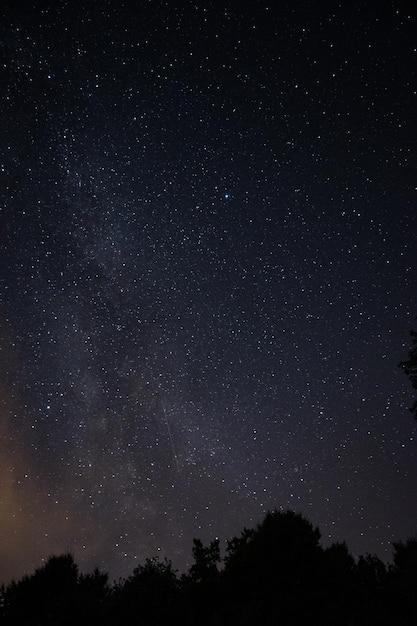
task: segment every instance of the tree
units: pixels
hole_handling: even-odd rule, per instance
[[[179,583],[176,573],[169,560],[160,561],[156,558],[146,560],[144,565],[137,566],[130,577],[120,583],[114,594],[112,609],[111,623],[119,623],[127,625],[140,623],[144,626],[162,626],[166,624],[174,625],[178,623],[178,597]]]
[[[187,607],[188,618],[188,622],[192,624],[197,623],[203,626],[207,624],[218,623],[222,609],[223,598],[221,584],[221,574],[218,568],[221,561],[219,539],[214,540],[206,546],[198,539],[194,539],[193,544],[192,553],[194,561],[190,569],[189,574],[183,577],[183,591],[185,595],[185,607]]]
[[[229,621],[237,623],[269,625],[281,622],[286,624],[311,623],[310,616],[316,613],[317,583],[321,565],[322,549],[319,543],[321,532],[300,514],[288,510],[268,512],[261,524],[253,530],[245,529],[240,537],[228,542],[224,573],[225,585],[229,606]]]
[[[323,552],[319,577],[320,581],[319,592],[319,609],[322,615],[320,622],[323,624],[339,624],[340,626],[352,624],[357,602],[357,597],[355,581],[355,561],[344,542],[337,542],[326,548]]]
[[[415,593],[417,586],[417,538],[409,538],[404,542],[402,541],[394,542],[393,564],[390,569],[391,605],[391,614],[398,618],[396,621],[406,626],[417,623],[417,606],[415,600]]]
[[[203,582],[214,579],[218,576],[218,563],[220,563],[220,552],[219,539],[212,541],[206,548],[199,539],[194,539],[192,551],[194,562],[190,569],[190,573],[191,579],[195,582]]]
[[[411,382],[413,388],[417,390],[417,332],[411,329],[410,334],[412,338],[412,346],[409,352],[407,361],[400,362],[399,366],[405,373]],[[414,415],[415,419],[417,419],[417,399],[410,408],[410,410]]]
[[[20,581],[11,583],[4,592],[2,610],[4,619],[1,623],[8,624],[30,625],[39,624],[45,625],[52,624],[72,624],[72,614],[77,590],[78,568],[70,553],[56,556],[51,556],[42,567],[37,569],[31,576],[24,576]]]
[[[358,622],[371,626],[380,626],[387,623],[395,623],[395,619],[389,618],[389,605],[390,591],[388,585],[388,573],[386,565],[375,555],[367,554],[364,556],[359,556],[356,566],[358,613],[362,619]]]
[[[74,607],[77,617],[90,626],[103,624],[110,598],[110,588],[108,584],[108,574],[101,572],[97,568],[91,573],[85,574],[81,574],[78,579],[76,603]]]

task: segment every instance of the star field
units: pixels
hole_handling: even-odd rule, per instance
[[[412,388],[397,364],[406,357],[417,310],[416,63],[416,15],[403,3],[249,3],[87,0],[81,3],[3,3],[0,13],[1,69],[1,260],[1,407],[0,578],[5,581],[32,569],[51,554],[69,549],[83,568],[102,567],[115,577],[127,575],[148,556],[165,555],[182,571],[190,565],[192,537],[223,540],[258,522],[266,511],[284,506],[300,511],[321,528],[324,543],[345,540],[354,555],[373,552],[388,561],[391,541],[415,535],[417,510],[414,493],[417,477],[415,423],[407,410],[412,402]]]

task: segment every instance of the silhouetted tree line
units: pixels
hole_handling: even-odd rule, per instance
[[[417,538],[393,544],[393,563],[387,566],[377,557],[369,554],[354,560],[345,543],[337,543],[325,548],[320,545],[320,531],[300,514],[291,511],[279,512],[275,511],[268,514],[255,529],[244,529],[240,536],[228,541],[225,557],[221,558],[219,541],[215,540],[205,547],[197,538],[193,545],[193,564],[187,574],[179,576],[168,560],[151,559],[134,569],[132,575],[111,585],[106,574],[96,570],[88,574],[81,574],[70,553],[50,557],[43,566],[30,575],[2,587],[0,595],[0,624],[24,626],[65,625],[210,626],[288,626],[346,626],[417,625]]]

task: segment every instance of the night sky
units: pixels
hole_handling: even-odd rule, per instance
[[[417,533],[417,425],[408,409],[413,400],[412,386],[398,366],[411,346],[408,330],[417,326],[417,15],[406,2],[260,1],[192,2],[187,0],[6,2],[0,8],[0,191],[1,399],[0,428],[0,581],[30,573],[50,555],[70,550],[83,571],[98,566],[114,578],[128,575],[149,556],[168,557],[181,572],[190,565],[192,538],[226,540],[261,521],[266,510],[288,508],[301,512],[321,529],[323,545],[345,540],[353,555],[375,553],[389,562],[392,542]]]

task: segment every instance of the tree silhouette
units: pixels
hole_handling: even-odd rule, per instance
[[[281,621],[288,624],[301,623],[304,619],[311,624],[311,616],[315,611],[317,593],[316,584],[322,551],[319,545],[320,531],[301,515],[291,511],[279,512],[275,511],[267,514],[262,523],[253,530],[244,530],[241,536],[228,543],[224,574],[226,587],[229,601],[233,607],[238,607],[238,620],[244,619],[246,624],[275,624]]]
[[[394,542],[393,564],[390,571],[391,610],[393,615],[398,617],[397,623],[405,625],[417,623],[417,607],[415,599],[415,595],[417,587],[417,538],[412,538],[405,541]]]
[[[214,579],[218,576],[218,565],[220,562],[220,554],[219,539],[212,541],[206,548],[199,539],[194,539],[192,551],[194,562],[190,569],[190,577],[195,582],[201,582]]]
[[[356,567],[358,602],[358,608],[357,615],[359,615],[363,623],[369,626],[381,626],[388,617],[387,605],[388,595],[388,574],[387,567],[379,558],[374,555],[367,554],[359,557]]]
[[[411,382],[413,388],[417,390],[417,332],[411,329],[410,334],[412,338],[412,346],[409,352],[407,360],[400,362],[399,366],[405,373]],[[417,419],[417,399],[410,408],[410,410],[414,415],[415,419]]]
[[[356,584],[356,578],[355,561],[349,552],[345,542],[333,544],[324,550],[321,563],[320,574],[320,612],[322,615],[321,623],[331,625],[335,623],[342,625],[349,625],[352,623],[358,599]]]
[[[220,557],[220,542],[216,539],[206,546],[198,539],[194,539],[192,552],[194,561],[188,573],[179,579],[169,560],[149,559],[134,569],[132,575],[109,586],[107,574],[95,570],[91,573],[80,574],[72,556],[68,554],[51,557],[31,575],[0,588],[0,626],[67,626],[77,623],[81,626],[109,626],[114,624],[150,626],[230,626],[275,626],[280,623],[289,626],[390,626],[394,623],[409,626],[417,624],[417,605],[414,598],[417,585],[417,538],[393,543],[393,562],[388,568],[375,556],[367,554],[355,561],[345,543],[336,543],[324,549],[320,544],[320,531],[300,514],[289,511],[274,511],[266,514],[262,522],[252,529],[244,529],[241,534],[228,542],[224,561]]]
[[[102,626],[107,612],[110,595],[110,588],[108,584],[108,577],[107,573],[102,573],[96,568],[92,573],[79,575],[76,598],[76,614],[82,618],[83,622],[87,623],[92,626],[96,624]]]
[[[194,560],[188,575],[183,578],[183,590],[186,602],[188,622],[192,624],[197,623],[203,625],[207,624],[218,623],[220,617],[223,597],[221,583],[221,576],[218,568],[221,561],[220,552],[220,543],[218,539],[211,542],[208,546],[204,546],[200,539],[193,539],[192,553]]]
[[[134,569],[133,574],[125,580],[120,582],[115,590],[112,607],[112,623],[120,623],[126,625],[139,623],[145,626],[162,626],[166,624],[173,625],[177,623],[177,610],[179,583],[176,573],[172,568],[171,562],[166,559],[162,562],[156,558],[146,560],[144,565],[140,565]]]
[[[46,625],[53,624],[72,624],[77,585],[78,569],[71,554],[64,554],[59,556],[51,556],[41,568],[36,569],[33,575],[24,577],[18,582],[12,582],[4,592],[3,601],[3,624],[9,624],[31,625],[38,624]]]

